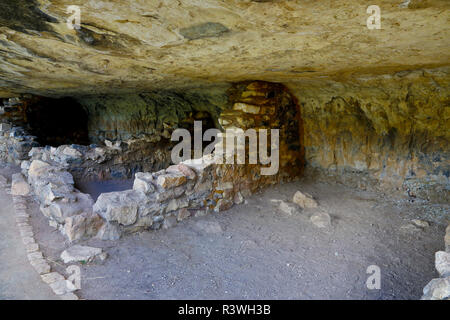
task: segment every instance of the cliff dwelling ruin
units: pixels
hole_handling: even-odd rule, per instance
[[[58,297],[92,299],[421,299],[450,299],[450,210],[450,46],[449,2],[439,0],[379,1],[381,28],[368,28],[368,4],[360,1],[212,1],[132,1],[0,0],[0,172],[6,206],[1,216],[15,216],[30,263]],[[72,263],[81,268],[81,287],[60,286],[69,275],[62,265]],[[365,283],[372,265],[381,270],[381,287]],[[0,292],[0,297],[17,297],[12,293]],[[105,274],[111,275],[108,282],[100,279]]]

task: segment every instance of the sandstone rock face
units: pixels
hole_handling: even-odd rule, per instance
[[[129,1],[114,0],[78,2],[81,12],[81,29],[70,30],[67,25],[67,6],[73,3],[61,0],[52,0],[44,2],[3,1],[0,17],[1,38],[0,51],[2,81],[0,96],[15,96],[19,93],[59,94],[63,95],[95,93],[140,92],[156,89],[205,85],[254,79],[281,82],[302,78],[339,77],[353,74],[358,69],[368,72],[409,70],[432,66],[437,67],[448,64],[449,29],[444,27],[448,24],[448,2],[444,0],[409,1],[407,6],[389,1],[379,1],[382,25],[380,30],[368,30],[366,25],[368,5],[357,0],[336,0],[331,3],[319,1],[300,2],[290,1],[200,1],[186,0],[162,2],[141,1],[130,6]]]
[[[304,127],[304,141],[306,161],[310,168],[319,170],[315,174],[325,171],[327,176],[333,176],[342,183],[351,184],[364,188],[374,184],[385,190],[401,191],[412,197],[417,197],[439,202],[450,202],[450,194],[448,190],[450,162],[449,150],[450,132],[447,128],[450,119],[448,106],[449,78],[449,68],[443,69],[401,72],[383,76],[362,76],[352,82],[318,81],[299,82],[288,86],[298,99],[301,109]],[[357,178],[350,173],[358,173]]]

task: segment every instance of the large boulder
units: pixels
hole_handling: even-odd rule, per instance
[[[126,190],[126,191],[106,193],[101,194],[97,200],[93,208],[94,212],[98,214],[109,222],[117,222],[122,225],[126,226],[134,224],[137,221],[139,208],[141,205],[147,202],[145,195],[141,192],[134,190]]]

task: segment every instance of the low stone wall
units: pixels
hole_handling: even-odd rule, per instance
[[[435,266],[437,271],[439,275],[439,278],[432,279],[425,287],[423,290],[422,300],[450,300],[450,223],[446,229],[445,240],[444,238],[445,246],[445,251],[439,251],[435,253]]]
[[[20,164],[20,162],[29,158],[28,154],[31,149],[39,145],[36,141],[36,137],[27,134],[22,128],[18,127],[14,127],[10,124],[5,122],[6,123],[0,123],[0,160],[11,163]]]

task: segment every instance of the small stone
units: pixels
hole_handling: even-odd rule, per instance
[[[422,300],[440,300],[449,299],[450,297],[450,277],[445,277],[447,278],[441,278],[433,279],[424,287],[423,292]]]
[[[435,253],[435,265],[436,269],[441,277],[449,277],[450,275],[450,253],[448,253],[443,251],[439,251]]]
[[[191,214],[189,210],[185,208],[178,210],[177,220],[180,221],[187,219]]]
[[[50,284],[54,282],[59,281],[65,280],[65,278],[60,274],[56,272],[50,272],[52,273],[43,274],[42,273],[41,278],[46,284]]]
[[[294,205],[290,203],[284,201],[280,201],[279,204],[279,209],[283,212],[287,214],[291,215],[295,214],[299,212],[298,208]]]
[[[105,261],[107,259],[108,255],[106,252],[102,252],[101,254],[97,255],[97,258],[101,261]]]
[[[303,193],[299,191],[298,191],[294,194],[293,201],[293,202],[300,206],[302,208],[315,208],[319,205],[317,203],[310,194],[306,193]]]
[[[424,228],[429,227],[429,223],[426,221],[421,220],[417,219],[413,219],[412,222],[412,223],[418,227]]]
[[[310,218],[310,220],[313,224],[319,228],[327,228],[331,227],[331,218],[329,214],[324,212],[320,212],[313,214]]]
[[[65,262],[63,263],[80,262],[88,262],[92,261],[95,257],[95,256],[100,254],[102,253],[102,249],[93,247],[77,245],[73,245],[75,246],[70,247],[62,252],[60,257]]]
[[[177,219],[173,216],[169,216],[165,218],[163,222],[163,229],[168,229],[174,227],[177,223]]]
[[[75,286],[70,281],[66,280],[61,280],[48,284],[51,286],[50,287],[56,295],[63,295],[65,294],[76,290]]]
[[[419,232],[421,231],[421,229],[415,225],[411,223],[409,223],[407,224],[400,227],[400,228],[402,231],[410,233]]]

